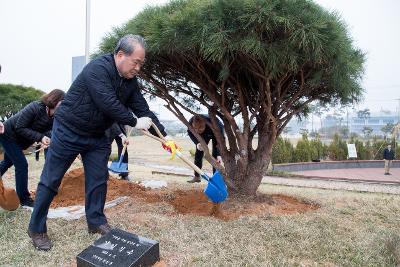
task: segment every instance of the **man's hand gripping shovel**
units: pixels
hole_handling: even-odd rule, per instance
[[[152,122],[152,126],[156,131],[159,137],[154,136],[149,131],[142,130],[143,134],[158,141],[162,143],[164,147],[167,147],[169,152],[176,155],[189,166],[195,171],[204,179],[208,182],[207,186],[204,190],[204,192],[210,200],[214,203],[219,203],[224,201],[228,195],[227,187],[221,174],[217,170],[211,178],[206,174],[199,168],[193,163],[184,156],[177,148],[174,142],[166,140],[156,125]]]

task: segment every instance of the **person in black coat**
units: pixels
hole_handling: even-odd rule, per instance
[[[36,142],[40,142],[44,149],[50,145],[50,138],[45,133],[52,129],[54,113],[60,103],[63,99],[65,94],[62,90],[55,89],[42,97],[40,101],[35,101],[29,104],[16,114],[8,119],[4,124],[4,134],[0,135],[0,142],[4,149],[4,158],[0,163],[0,174],[3,175],[13,165],[15,169],[16,191],[22,206],[33,206],[34,202],[28,190],[28,163],[23,151]]]
[[[219,151],[217,147],[218,143],[216,138],[211,128],[207,125],[206,121],[207,122],[211,123],[211,120],[208,115],[204,114],[196,115],[191,118],[189,122],[197,133],[201,135],[201,136],[207,144],[212,140],[212,156],[217,159],[218,163],[222,163],[222,159],[220,155]],[[187,132],[189,136],[192,141],[196,146],[195,158],[194,161],[195,165],[201,169],[204,155],[204,150],[209,148],[203,148],[199,141],[197,139],[192,132],[188,128]],[[196,172],[194,172],[194,178],[186,182],[190,183],[201,182],[200,175]],[[224,135],[223,124],[218,120],[219,129],[222,135]],[[213,168],[213,172],[215,172],[215,168]]]
[[[28,233],[32,240],[34,247],[40,250],[49,250],[52,244],[47,234],[46,220],[50,205],[57,192],[65,173],[79,153],[81,155],[85,174],[85,207],[86,219],[89,233],[99,233],[103,235],[110,232],[111,228],[104,213],[104,207],[106,198],[108,174],[108,161],[111,150],[111,145],[104,132],[115,122],[144,130],[149,129],[152,134],[157,135],[156,131],[151,126],[153,121],[164,135],[169,140],[163,126],[149,107],[139,88],[137,77],[145,59],[145,53],[146,43],[141,36],[129,34],[120,39],[113,53],[100,56],[87,64],[73,82],[55,116],[52,134],[52,144],[49,148],[36,193],[35,203],[28,229]]]
[[[393,161],[395,157],[393,149],[392,149],[390,144],[384,149],[383,156],[383,157],[385,161],[385,175],[390,175],[390,168],[392,163],[392,159]]]

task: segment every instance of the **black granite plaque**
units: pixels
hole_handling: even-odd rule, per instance
[[[96,266],[114,266],[118,267],[131,266],[150,266],[156,263],[159,259],[159,243],[155,241],[118,229],[113,229],[111,232],[103,236],[92,245],[81,252],[77,257],[77,267]]]

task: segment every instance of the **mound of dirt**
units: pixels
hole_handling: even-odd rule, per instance
[[[85,201],[85,180],[83,168],[79,168],[70,171],[64,176],[57,195],[54,199],[51,205],[51,208],[64,207],[75,205],[84,205]],[[110,201],[122,196],[128,196],[136,198],[141,198],[148,202],[156,202],[159,198],[155,195],[148,194],[150,190],[138,184],[132,183],[128,181],[118,179],[110,175],[107,184],[107,196],[106,200]]]
[[[317,209],[320,206],[289,196],[276,194],[274,195],[261,195],[253,200],[247,200],[230,198],[226,201],[218,205],[213,204],[208,199],[201,189],[160,189],[154,190],[148,189],[138,184],[133,183],[110,176],[108,181],[107,198],[107,202],[121,196],[128,196],[132,198],[141,200],[148,203],[164,202],[173,206],[177,214],[189,214],[203,216],[212,216],[224,220],[232,220],[244,216],[268,214],[283,215],[301,213]],[[52,208],[69,206],[74,205],[84,205],[85,198],[84,189],[84,173],[82,168],[78,168],[67,173],[64,177],[58,193],[51,205]]]

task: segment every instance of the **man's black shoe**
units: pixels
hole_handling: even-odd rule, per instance
[[[30,197],[26,199],[20,203],[22,207],[23,206],[34,207],[34,200]]]
[[[47,234],[48,233],[35,233],[28,229],[28,234],[32,241],[35,248],[39,250],[47,251],[51,249],[52,245],[52,243]]]
[[[92,234],[97,233],[104,235],[108,233],[112,230],[111,226],[107,223],[99,226],[89,226],[88,228],[88,232]]]
[[[121,180],[125,180],[130,181],[129,176],[130,175],[120,175],[122,174],[119,175]]]

